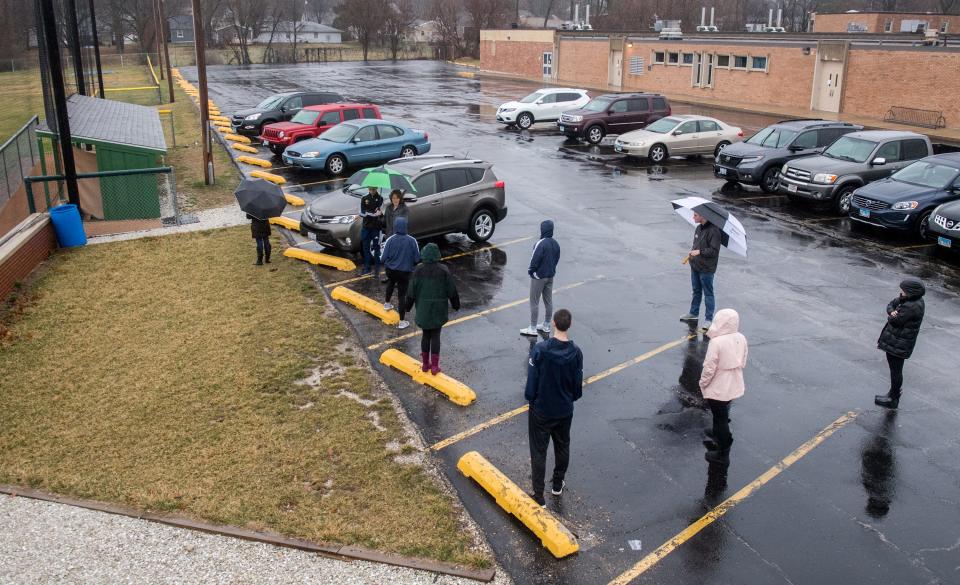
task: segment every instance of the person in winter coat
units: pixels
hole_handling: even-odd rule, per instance
[[[361,246],[364,265],[361,274],[367,274],[371,272],[371,266],[379,271],[379,266],[381,226],[383,200],[376,187],[371,187],[366,195],[361,198],[360,206],[361,226]]]
[[[709,329],[713,321],[715,307],[714,284],[714,277],[717,269],[722,241],[722,232],[718,227],[711,223],[694,211],[693,219],[699,224],[695,230],[692,248],[688,256],[691,273],[692,297],[690,311],[679,319],[683,321],[698,321],[701,299],[705,299],[705,319],[703,329]]]
[[[460,301],[454,281],[447,267],[440,263],[440,252],[436,244],[430,243],[425,246],[421,253],[422,264],[414,270],[406,299],[406,311],[416,307],[416,323],[422,330],[421,350],[422,368],[424,372],[430,370],[434,376],[440,373],[440,337],[441,329],[448,319],[448,303],[455,311],[460,309]]]
[[[268,220],[262,220],[248,214],[245,216],[251,220],[251,233],[256,242],[257,258],[254,265],[263,265],[264,261],[269,264],[271,255],[272,248],[269,240],[271,233],[271,228]]]
[[[388,239],[394,232],[395,222],[398,217],[408,218],[408,208],[403,200],[403,194],[400,190],[396,189],[390,193],[390,201],[385,205],[383,213],[384,223],[384,234]]]
[[[400,216],[395,219],[394,233],[385,241],[381,255],[381,261],[385,269],[387,280],[384,309],[389,311],[393,309],[394,305],[390,303],[395,286],[398,292],[398,307],[400,319],[397,329],[406,329],[410,324],[405,320],[406,308],[406,300],[409,279],[415,267],[420,261],[420,252],[417,240],[407,233],[407,217]]]
[[[904,362],[912,355],[925,311],[924,295],[926,287],[917,279],[907,279],[900,282],[900,295],[888,304],[886,309],[887,321],[878,340],[878,348],[885,351],[890,372],[891,384],[888,394],[875,396],[875,405],[894,409],[898,408],[902,387]]]
[[[560,256],[560,246],[553,238],[554,224],[552,220],[544,220],[540,225],[541,238],[535,245],[527,273],[531,277],[529,302],[530,306],[530,326],[520,331],[521,335],[538,337],[538,331],[550,334],[550,321],[553,309],[552,298],[553,281]],[[544,306],[544,320],[542,324],[538,324],[539,301],[542,296]]]
[[[711,410],[713,419],[712,430],[707,432],[708,439],[704,443],[708,450],[704,457],[710,462],[724,464],[729,463],[729,450],[733,440],[729,425],[729,417],[731,402],[744,394],[745,388],[743,374],[748,352],[748,345],[745,336],[739,333],[739,315],[734,309],[723,309],[716,313],[715,319],[707,332],[709,342],[699,383],[701,391]]]
[[[572,323],[572,316],[569,310],[560,309],[553,316],[554,337],[537,343],[533,348],[529,357],[527,381],[524,395],[529,404],[528,430],[531,464],[533,499],[543,507],[545,503],[544,496],[545,464],[548,446],[552,438],[554,444],[555,464],[551,485],[551,493],[556,496],[561,495],[565,484],[565,474],[569,465],[570,431],[575,402],[582,397],[583,375],[583,352],[568,338],[568,331]]]

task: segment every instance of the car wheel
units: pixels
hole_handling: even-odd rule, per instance
[[[486,242],[494,233],[496,221],[491,211],[487,209],[479,209],[471,216],[467,234],[470,239],[476,242]]]
[[[779,168],[775,165],[767,169],[763,174],[760,183],[761,190],[766,193],[774,193],[777,191],[779,183]]]
[[[661,144],[654,144],[650,149],[648,155],[649,160],[654,163],[660,163],[664,161],[668,158],[668,151],[665,145]]]
[[[334,154],[329,157],[326,163],[326,170],[329,175],[340,175],[346,170],[346,160],[341,154]]]
[[[595,145],[600,143],[603,139],[605,135],[605,131],[602,127],[598,125],[594,125],[589,128],[586,132],[586,138],[589,143]]]
[[[730,145],[730,142],[726,141],[722,141],[716,145],[714,152],[714,157],[718,157],[721,151],[725,148]]]
[[[533,117],[531,114],[524,112],[517,117],[516,124],[521,130],[526,130],[530,128],[534,121]]]
[[[417,151],[416,148],[410,145],[402,147],[400,155],[403,158],[407,158],[412,157],[417,155]]]
[[[284,152],[285,148],[283,145],[270,144],[270,148],[271,152],[272,152],[276,155],[280,155]]]
[[[917,223],[917,232],[920,238],[926,240],[930,232],[929,225],[931,214],[933,212],[928,211],[923,214],[920,218]]]
[[[851,186],[841,187],[834,200],[834,208],[837,213],[841,215],[848,215],[850,210],[853,194],[855,187]]]

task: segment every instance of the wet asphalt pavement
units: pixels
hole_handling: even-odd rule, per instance
[[[454,318],[489,310],[485,315],[443,329],[443,371],[471,386],[479,396],[473,406],[460,407],[393,370],[377,365],[429,445],[521,406],[527,353],[534,342],[517,334],[529,316],[526,303],[500,308],[528,296],[527,264],[542,218],[554,219],[562,256],[554,289],[581,284],[555,293],[554,304],[574,312],[572,337],[585,353],[585,376],[593,376],[674,341],[678,343],[588,384],[575,412],[566,492],[547,504],[580,539],[581,552],[559,561],[454,465],[463,453],[476,449],[524,489],[530,489],[526,415],[514,417],[436,452],[470,514],[481,524],[500,561],[519,584],[607,584],[850,410],[855,419],[638,577],[635,583],[787,584],[960,583],[960,402],[956,350],[960,342],[960,262],[921,242],[849,227],[848,221],[751,189],[721,190],[708,160],[673,160],[659,168],[613,156],[609,138],[599,148],[568,143],[547,123],[526,134],[496,124],[493,116],[498,103],[526,95],[535,86],[527,82],[486,78],[444,63],[414,62],[209,69],[211,97],[226,114],[280,91],[323,88],[382,106],[383,117],[429,131],[434,153],[465,154],[490,161],[507,187],[509,216],[498,225],[488,250],[458,235],[441,240],[443,255],[480,250],[449,261],[464,305]],[[715,199],[741,218],[749,236],[749,259],[722,252],[716,283],[718,308],[736,308],[750,345],[746,395],[734,403],[731,417],[735,440],[728,469],[704,461],[701,432],[711,421],[696,388],[707,341],[678,320],[690,303],[689,269],[681,264],[694,230],[671,210],[669,200],[691,195]],[[872,404],[873,395],[887,391],[888,369],[875,341],[885,320],[884,308],[905,276],[921,277],[927,285],[927,314],[914,357],[907,362],[900,412],[885,412]],[[374,362],[388,346],[417,356],[420,337],[383,344],[402,333],[341,304],[357,332]],[[341,185],[324,175],[286,169],[273,157],[291,192],[309,200]],[[756,114],[710,112],[751,132],[772,121]],[[346,286],[382,301],[383,284],[364,278]],[[319,268],[322,278],[330,284],[354,275]]]

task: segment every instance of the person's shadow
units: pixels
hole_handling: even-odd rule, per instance
[[[861,451],[861,480],[867,495],[866,512],[872,518],[881,519],[887,515],[896,492],[896,460],[893,445],[895,438],[897,410],[888,410],[882,413],[883,417],[874,433],[864,441]]]

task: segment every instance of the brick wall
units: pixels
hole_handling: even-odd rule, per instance
[[[553,51],[553,42],[490,40],[482,40],[480,44],[480,70],[520,76],[525,78],[534,79],[542,78],[542,63],[543,53]]]
[[[570,84],[574,86],[587,86],[595,88],[606,88],[608,84],[610,42],[607,38],[591,39],[582,39],[560,38],[559,43],[559,57],[555,56],[555,72],[558,82]]]
[[[17,229],[19,233],[0,246],[0,300],[6,299],[13,290],[16,283],[24,279],[57,248],[56,236],[49,218],[44,215],[35,214],[25,220]]]
[[[865,26],[868,33],[886,33],[885,22],[892,21],[891,33],[900,33],[901,21],[906,20],[917,20],[926,21],[931,30],[939,30],[943,22],[948,22],[947,32],[954,34],[960,33],[960,15],[925,14],[921,13],[912,14],[908,13],[846,13],[842,14],[815,14],[813,32],[820,33],[843,33],[848,32],[848,24],[855,23]]]
[[[879,118],[885,115],[890,106],[916,107],[926,109],[942,110],[948,128],[960,128],[960,53],[950,52],[875,50],[856,49],[849,51],[846,80],[841,112]]]

